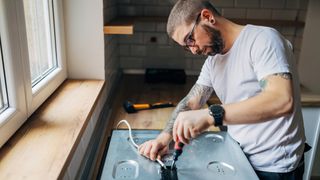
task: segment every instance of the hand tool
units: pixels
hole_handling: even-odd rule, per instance
[[[139,110],[154,109],[159,108],[172,107],[174,106],[173,103],[169,102],[165,103],[146,104],[135,104],[129,101],[125,101],[123,104],[123,106],[126,112],[129,113],[134,113],[138,111]]]
[[[179,156],[182,154],[183,150],[182,150],[184,146],[185,145],[181,142],[177,141],[176,140],[174,148],[175,150],[173,156],[173,161],[171,165],[171,169],[174,169],[176,161],[177,161]]]

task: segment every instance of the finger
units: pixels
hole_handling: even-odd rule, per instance
[[[165,146],[165,147],[161,149],[158,153],[157,159],[161,159],[162,156],[168,153],[169,149],[168,150],[168,146]]]
[[[189,127],[185,126],[184,129],[184,136],[186,140],[187,138],[187,140],[191,138],[190,129]]]
[[[158,153],[158,154],[162,156],[163,155],[167,154],[169,152],[169,148],[170,147],[166,146],[165,147],[161,149]]]
[[[199,131],[195,129],[191,129],[191,136],[192,138],[196,138],[200,133]]]
[[[177,132],[177,128],[179,125],[179,120],[176,119],[176,120],[173,127],[173,140],[176,142],[178,139]]]
[[[145,143],[141,145],[138,147],[139,154],[143,155],[143,154],[145,147]]]
[[[158,146],[160,145],[153,145],[150,151],[150,159],[154,161],[158,154],[158,151],[159,147]]]
[[[185,139],[184,134],[184,128],[182,122],[179,126],[178,128],[177,126],[177,133],[179,141],[185,144],[188,144],[188,141]]]
[[[143,154],[145,157],[150,158],[150,151],[152,147],[151,143],[150,145],[149,143],[145,148]]]

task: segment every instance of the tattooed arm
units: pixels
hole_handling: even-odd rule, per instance
[[[139,146],[139,153],[144,156],[151,159],[152,160],[156,160],[154,159],[159,158],[168,151],[168,144],[171,142],[172,138],[172,134],[174,122],[181,112],[185,112],[189,110],[199,109],[200,108],[204,105],[211,95],[213,91],[213,88],[197,84],[195,84],[186,97],[181,100],[177,106],[172,114],[171,118],[168,122],[164,130],[160,133],[156,139],[150,140],[144,143]]]
[[[252,123],[256,123],[266,121],[275,118],[283,116],[292,112],[293,108],[293,102],[292,77],[290,73],[277,73],[268,76],[260,81],[260,85],[262,90],[258,95],[243,101],[235,103],[223,105],[225,110],[225,114],[224,121],[225,124],[235,124]]]
[[[182,99],[177,106],[173,112],[166,126],[163,131],[168,133],[171,134],[172,132],[173,126],[176,119],[179,113],[185,111],[191,110],[195,110],[201,108],[206,102],[210,97],[213,91],[213,88],[211,87],[206,86],[198,84],[195,84],[190,91],[187,96]]]

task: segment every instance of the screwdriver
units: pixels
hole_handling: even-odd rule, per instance
[[[175,150],[173,156],[173,161],[171,165],[171,169],[173,169],[175,164],[178,159],[178,157],[182,154],[183,150],[182,149],[184,145],[184,144],[178,141],[176,141],[175,144],[174,148]]]

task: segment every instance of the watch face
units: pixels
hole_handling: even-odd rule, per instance
[[[213,115],[214,114],[220,114],[224,112],[223,108],[219,105],[212,105],[211,104],[210,109]]]
[[[216,105],[212,105],[209,107],[210,111],[209,111],[211,116],[213,116],[214,120],[215,127],[216,126],[221,126],[223,123],[224,110],[222,106],[218,105],[214,104]]]

